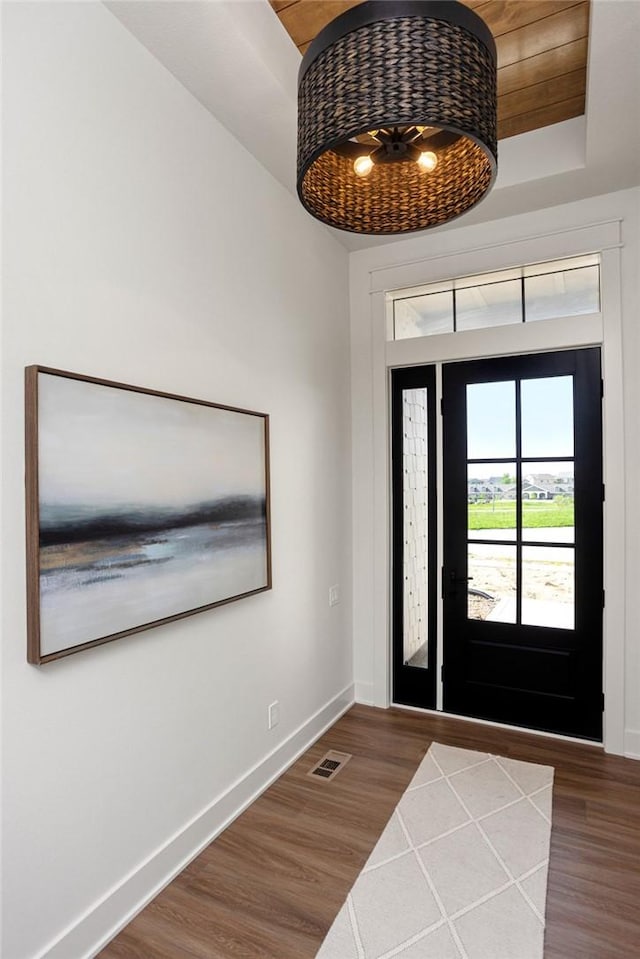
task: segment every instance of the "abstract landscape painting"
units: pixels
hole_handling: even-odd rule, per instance
[[[43,662],[271,587],[270,567],[268,481],[268,416],[39,367],[28,367],[26,373],[27,423],[27,543],[29,662]]]

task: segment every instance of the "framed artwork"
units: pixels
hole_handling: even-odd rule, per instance
[[[26,367],[26,468],[28,661],[37,665],[271,588],[269,504],[269,415],[39,366]]]

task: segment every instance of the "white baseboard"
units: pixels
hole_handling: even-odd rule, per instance
[[[373,683],[367,683],[355,682],[355,702],[365,705],[374,706],[374,688]]]
[[[625,730],[624,749],[624,753],[625,757],[640,760],[640,731],[632,730]]]
[[[314,742],[350,708],[354,701],[354,686],[349,685],[306,721],[283,742],[171,837],[148,858],[66,929],[63,934],[38,954],[37,959],[91,959],[149,902],[170,882],[225,828],[242,812]]]

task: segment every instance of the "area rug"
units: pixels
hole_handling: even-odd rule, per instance
[[[317,954],[318,959],[542,959],[551,821],[553,768],[433,743],[398,805]]]

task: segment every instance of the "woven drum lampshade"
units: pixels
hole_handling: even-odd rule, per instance
[[[397,234],[439,226],[466,212],[488,194],[497,172],[496,113],[496,46],[488,27],[478,15],[457,0],[368,0],[336,18],[320,32],[303,57],[299,75],[297,190],[302,203],[313,216],[334,227],[361,234]]]

